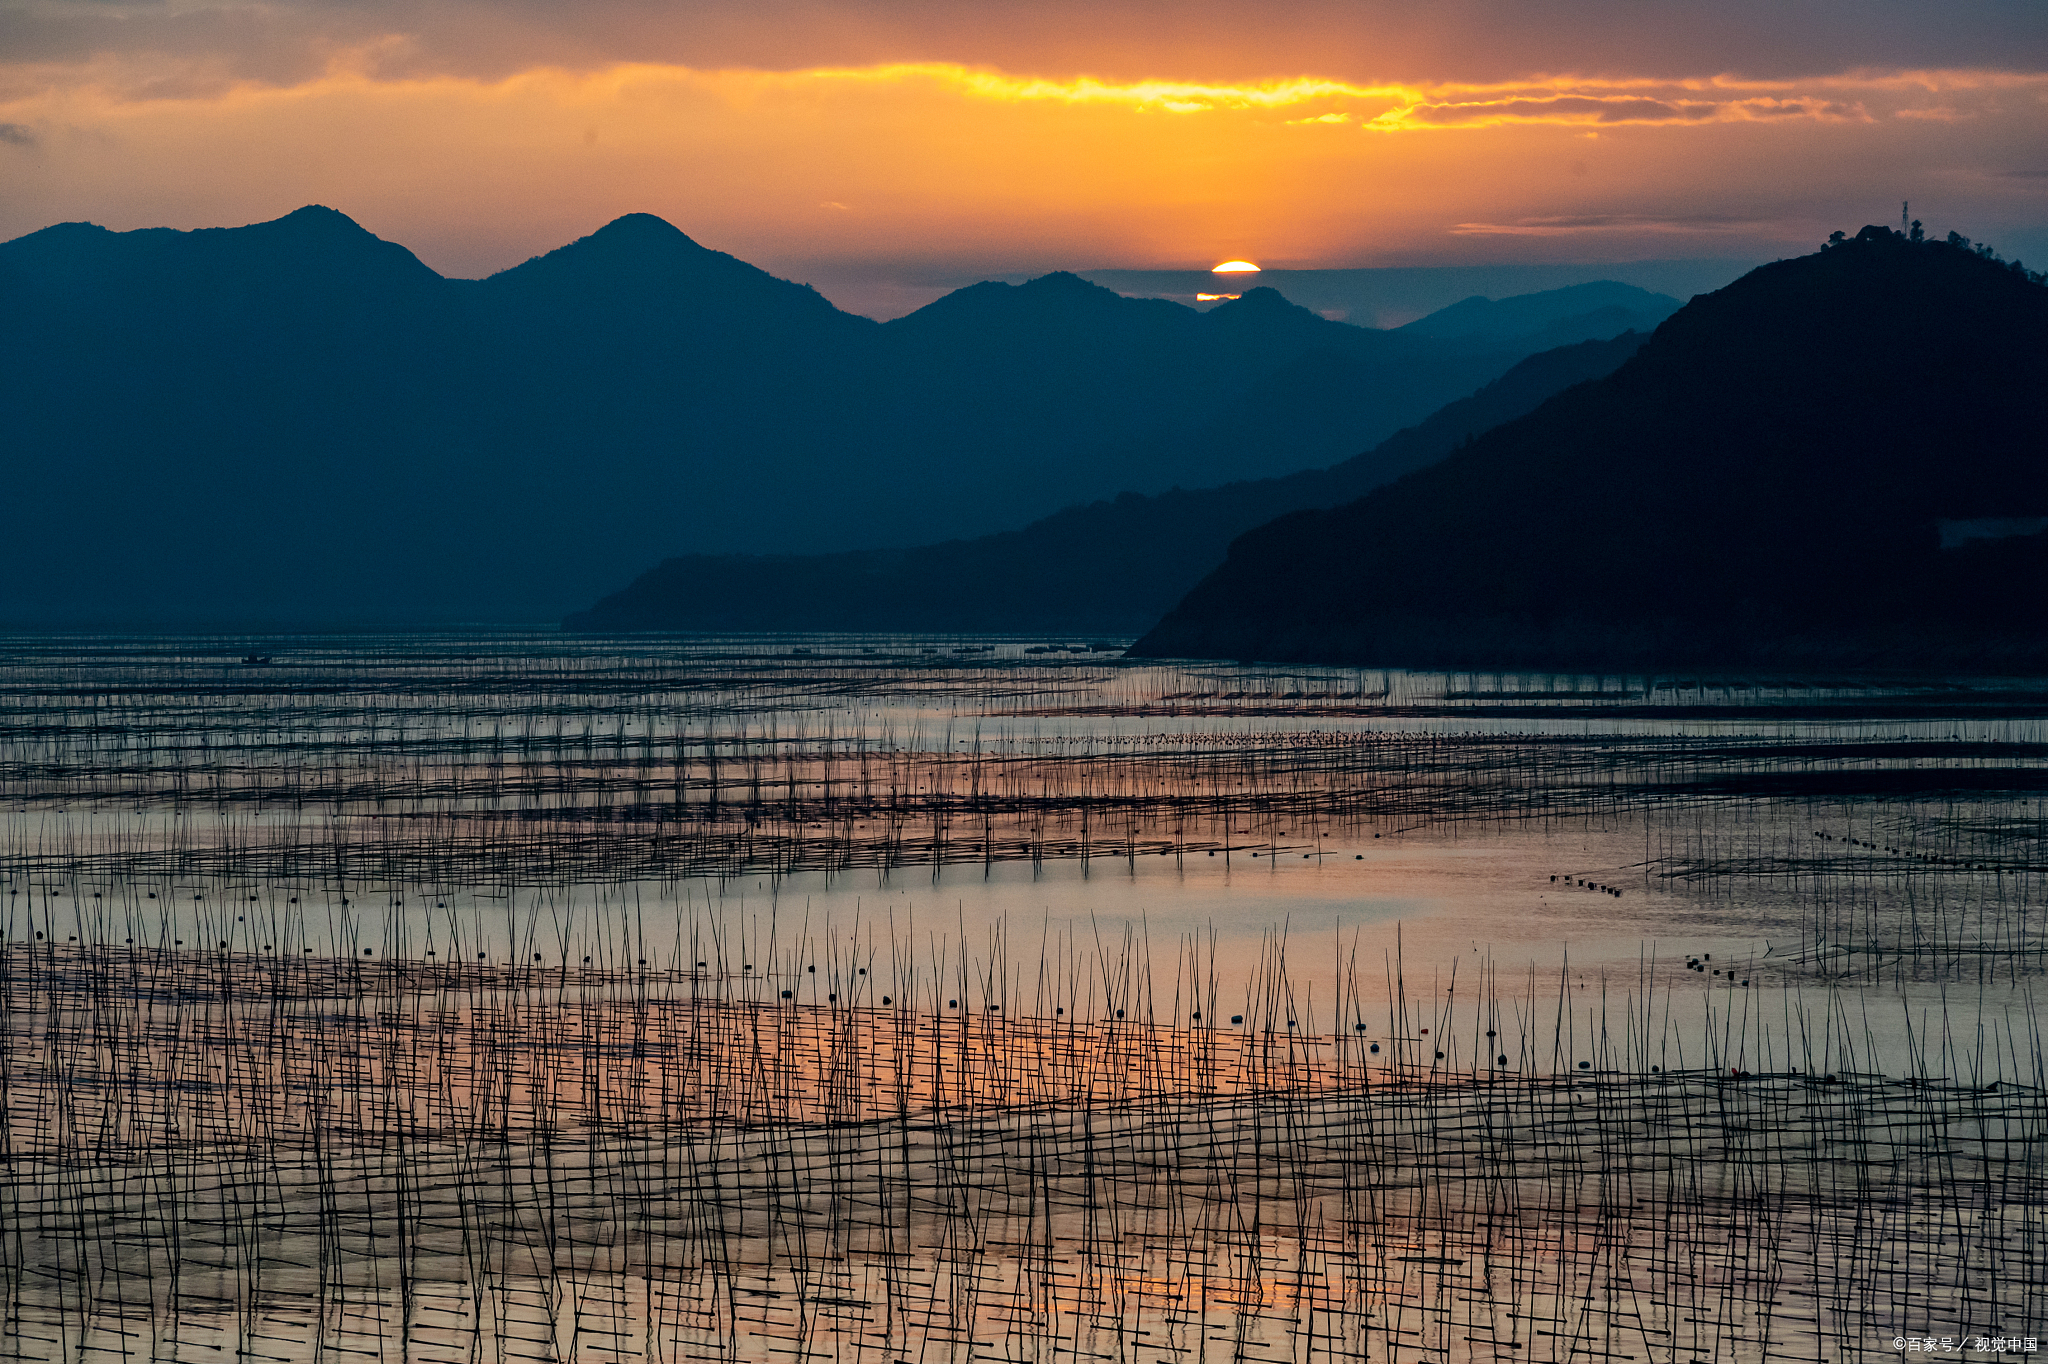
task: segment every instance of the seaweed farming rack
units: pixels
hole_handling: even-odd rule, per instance
[[[1439,680],[854,654],[621,657],[522,644],[323,645],[298,666],[53,642],[19,652],[0,687],[0,1284],[3,1358],[1071,1362],[1878,1358],[1940,1338],[2021,1352],[2048,1322],[2048,1080],[2033,993],[2042,965],[2041,699],[2019,688],[1793,688],[1779,680],[1714,700],[1676,680]],[[1243,971],[1198,936],[1153,951],[1141,929],[936,936],[887,923],[743,915],[686,887],[746,876],[895,876],[1088,859],[1324,863],[1383,839],[1479,838],[1529,828],[1623,828],[1641,859],[1566,883],[1782,924],[1786,948],[1759,963],[1655,962],[1598,988],[1478,969],[1448,982],[1318,943],[1314,972],[1277,929]],[[528,906],[486,937],[475,905]]]

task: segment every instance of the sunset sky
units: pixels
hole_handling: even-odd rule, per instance
[[[1937,232],[1952,228],[2048,264],[2048,23],[2038,2],[1937,4],[1876,0],[1291,4],[732,0],[697,3],[386,0],[0,0],[0,239],[78,218],[116,228],[234,226],[324,202],[452,275],[482,275],[572,239],[629,210],[659,213],[702,242],[820,287],[844,305],[882,313],[961,282],[1063,267],[1192,268],[1235,257],[1292,268],[1784,255],[1811,249],[1830,230],[1896,219],[1901,198]]]

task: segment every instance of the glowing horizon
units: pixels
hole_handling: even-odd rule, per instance
[[[791,29],[726,0],[706,0],[712,22],[678,29],[628,0],[599,0],[579,21],[491,7],[516,0],[424,0],[406,23],[313,0],[260,11],[217,0],[190,0],[216,26],[168,24],[121,0],[26,0],[71,38],[21,43],[0,64],[0,240],[81,218],[117,228],[230,226],[271,219],[309,202],[335,206],[447,275],[488,275],[632,211],[657,213],[701,241],[793,278],[918,297],[979,278],[1101,267],[1218,271],[1212,261],[1278,268],[1778,256],[1812,249],[1829,231],[1894,219],[1901,198],[1926,220],[2037,259],[2048,252],[2048,59],[1999,24],[1900,10],[1895,29],[1842,28],[1837,15],[1738,23],[1703,39],[1696,8],[1677,6],[1622,44],[1610,19],[1537,24],[1448,9],[1425,24],[1388,0],[1291,10],[1251,42],[1199,41],[1115,0],[1084,42],[1055,0],[1002,23],[948,1],[898,12],[888,0],[845,0]]]

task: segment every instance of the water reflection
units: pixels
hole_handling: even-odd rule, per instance
[[[1701,1356],[1890,1353],[1890,1339],[2041,1319],[2043,1057],[2034,992],[2048,946],[2040,851],[2048,691],[2012,679],[1594,678],[1139,664],[1023,640],[733,639],[613,642],[469,635],[267,641],[12,639],[0,651],[7,1182],[0,1203],[10,1346],[29,1359],[110,1347],[311,1359],[353,1349],[442,1358],[1188,1358]]]

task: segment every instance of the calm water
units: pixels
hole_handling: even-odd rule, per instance
[[[2018,1329],[2041,1320],[2041,1048],[2036,997],[2048,943],[2041,874],[2048,684],[2006,679],[1461,674],[1136,663],[1093,640],[805,638],[571,642],[541,635],[226,640],[47,638],[0,640],[0,870],[8,895],[8,1130],[16,1169],[3,1262],[22,1355],[66,1358],[83,1345],[315,1358],[339,1350],[459,1357],[1193,1358],[1565,1358],[1587,1352],[1670,1359],[1890,1354],[1897,1332]],[[1949,1229],[1918,1252],[1905,1239],[1916,1215]]]
[[[1668,990],[1681,1009],[1726,978],[1686,968],[1709,955],[1756,989],[1818,984],[1834,948],[1871,975],[1888,965],[1886,999],[1919,1005],[1959,986],[2014,990],[2039,967],[2048,922],[2036,868],[2048,696],[2023,681],[1952,679],[1890,685],[1821,677],[1660,678],[1159,666],[1036,649],[1045,641],[822,638],[573,646],[545,636],[263,641],[256,650],[195,641],[17,640],[5,681],[7,789],[0,840],[10,871],[10,940],[41,928],[61,939],[197,946],[289,936],[323,954],[370,949],[496,961],[574,958],[629,919],[641,959],[673,967],[691,934],[884,935],[957,960],[1003,928],[1010,949],[1139,933],[1158,952],[1213,935],[1220,976],[1241,985],[1274,933],[1291,944],[1290,971],[1329,1008],[1340,968],[1425,982],[1480,966],[1529,986]]]

